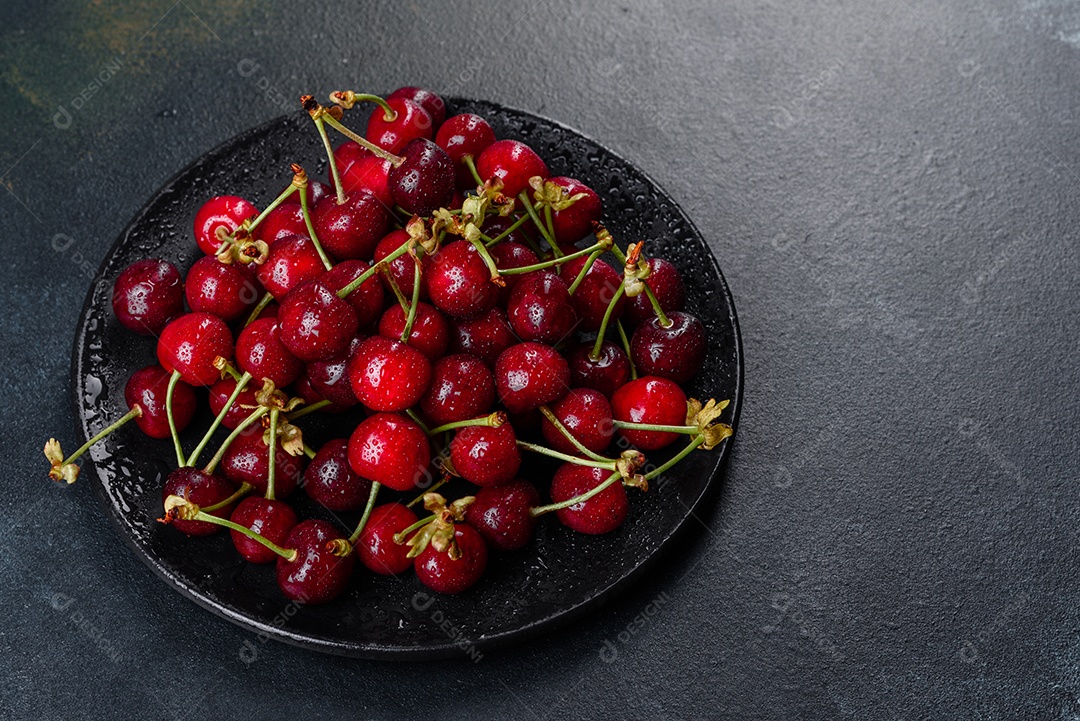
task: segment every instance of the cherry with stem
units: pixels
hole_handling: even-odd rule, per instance
[[[45,444],[44,453],[51,465],[49,476],[56,481],[65,481],[69,485],[75,482],[79,475],[80,469],[74,462],[97,442],[103,439],[132,420],[142,416],[143,412],[142,406],[136,403],[131,408],[126,414],[97,433],[73,453],[65,458],[62,452],[59,442],[53,437]]]

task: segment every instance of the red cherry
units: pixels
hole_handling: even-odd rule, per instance
[[[557,274],[546,271],[539,271],[530,274],[516,285],[510,296],[508,306],[508,317],[512,328],[522,341],[535,341],[554,346],[572,333],[578,321],[567,285]]]
[[[608,533],[622,525],[628,514],[629,502],[625,489],[618,479],[598,494],[587,500],[556,511],[556,515],[563,524],[578,532],[593,535]],[[552,480],[550,492],[553,501],[558,503],[588,492],[608,479],[613,474],[610,470],[567,463],[563,463],[556,472]]]
[[[490,125],[481,116],[466,113],[451,117],[441,124],[435,138],[436,143],[445,150],[457,168],[457,185],[463,188],[474,187],[478,184],[462,158],[466,156],[476,159],[490,145],[495,142],[496,137]]]
[[[522,547],[532,539],[537,521],[530,513],[530,509],[540,504],[540,495],[534,486],[525,480],[517,479],[504,485],[481,488],[475,495],[475,500],[466,511],[466,522],[475,528],[489,546],[502,551],[510,551]]]
[[[303,218],[302,207],[298,204],[292,204],[286,202],[270,211],[253,232],[253,237],[266,243],[271,246],[279,240],[292,235],[306,236],[308,233],[306,224]]]
[[[523,190],[529,187],[529,178],[536,176],[546,179],[550,174],[545,162],[527,144],[514,140],[499,140],[487,147],[479,156],[476,163],[479,176],[485,181],[498,177],[503,183],[503,193],[509,197],[515,197]]]
[[[423,216],[429,215],[439,208],[449,206],[453,198],[455,186],[455,172],[453,162],[443,149],[428,139],[418,138],[407,143],[401,154],[404,160],[399,166],[392,167],[389,173],[389,182],[394,201],[408,212]]]
[[[382,284],[374,274],[344,298],[355,310],[361,328],[372,327],[382,312],[385,296]],[[370,268],[370,264],[362,260],[346,260],[337,264],[320,278],[335,294],[342,290]]]
[[[629,360],[623,350],[611,342],[605,341],[601,344],[599,357],[594,361],[590,356],[593,349],[593,341],[577,345],[567,356],[572,386],[590,388],[598,391],[608,398],[629,381],[631,376]]]
[[[170,263],[156,259],[138,260],[123,270],[116,280],[112,300],[112,307],[119,322],[130,331],[143,335],[158,335],[171,320],[184,312],[184,285],[179,271]]]
[[[279,546],[286,544],[289,534],[298,522],[297,515],[289,505],[282,501],[250,496],[241,501],[231,515],[230,520],[251,530]],[[269,563],[279,558],[277,554],[259,542],[235,530],[230,530],[231,539],[238,553],[248,562],[259,564]]]
[[[255,410],[257,403],[255,396],[258,385],[249,383],[229,408],[221,424],[227,428],[234,429]],[[215,382],[209,389],[209,405],[215,417],[220,413],[236,388],[237,381],[230,376],[226,377]]]
[[[387,99],[387,103],[396,113],[394,120],[386,120],[384,111],[377,107],[369,118],[365,138],[382,149],[394,154],[399,154],[409,142],[417,138],[431,139],[434,131],[431,116],[423,107],[409,99],[399,98]]]
[[[450,329],[449,324],[443,315],[431,305],[421,302],[417,306],[413,327],[408,338],[408,345],[420,351],[433,362],[445,355],[450,341]],[[383,315],[378,328],[379,335],[393,339],[400,339],[407,321],[407,315],[399,303],[389,307]]]
[[[324,198],[314,209],[313,222],[317,236],[325,251],[339,259],[371,259],[378,241],[387,233],[389,219],[386,208],[374,194],[360,190],[350,194],[344,204],[338,204],[335,197]]]
[[[521,464],[521,457],[513,427],[508,423],[504,423],[498,427],[482,426],[469,426],[458,430],[450,444],[451,460],[455,470],[465,479],[479,486],[491,486],[508,482],[516,476]]]
[[[366,191],[374,196],[385,209],[393,208],[394,200],[390,187],[389,176],[392,164],[388,161],[364,149],[364,153],[346,163],[338,162],[339,174],[347,198]],[[361,146],[352,141],[348,141],[358,148]]]
[[[307,281],[320,277],[326,270],[310,237],[300,235],[284,237],[277,241],[270,250],[267,261],[256,270],[257,278],[265,288],[279,302],[295,287]]]
[[[494,308],[486,313],[472,319],[459,319],[452,321],[453,337],[450,350],[455,353],[467,353],[480,358],[490,368],[494,368],[499,355],[508,348],[519,342],[511,327],[504,311],[499,308]]]
[[[526,245],[506,239],[490,249],[490,253],[498,268],[502,271],[524,267],[538,263],[540,258]],[[520,281],[531,276],[536,273],[502,275],[505,285],[499,292],[498,304],[503,306],[507,305],[511,294]],[[485,223],[485,232],[488,229]]]
[[[322,280],[312,280],[297,286],[284,299],[278,312],[281,341],[292,354],[301,360],[308,362],[331,358],[343,353],[358,330],[359,324],[356,312],[348,302],[338,297]]]
[[[618,421],[659,425],[682,425],[686,424],[687,406],[686,395],[677,383],[665,378],[646,376],[629,382],[617,390],[611,400],[613,418]],[[618,433],[639,449],[647,451],[658,450],[678,440],[680,434],[665,432],[621,429]]]
[[[218,237],[218,230],[223,228],[226,233],[231,233],[237,229],[244,220],[252,219],[258,215],[258,209],[246,199],[236,196],[214,196],[202,205],[196,214],[194,222],[194,234],[199,247],[206,255],[215,255],[223,242]]]
[[[356,473],[398,491],[409,491],[427,487],[431,480],[428,466],[431,460],[430,448],[426,434],[415,422],[402,416],[390,413],[377,413],[363,420],[354,431],[350,438],[348,451],[350,464]]]
[[[364,340],[356,350],[349,362],[348,373],[353,391],[359,401],[367,407],[377,411],[402,411],[415,405],[427,389],[431,379],[431,365],[426,356],[419,351],[399,341],[381,336],[373,336]]]
[[[553,211],[552,222],[556,242],[562,246],[572,245],[591,233],[593,222],[598,222],[602,214],[602,203],[598,193],[574,178],[560,176],[549,179],[551,183],[564,187],[569,197],[583,193],[584,197],[580,198],[566,209]]]
[[[220,372],[214,365],[214,360],[219,356],[231,361],[233,354],[233,337],[226,323],[216,316],[205,313],[190,313],[181,316],[169,323],[162,332],[157,345],[157,356],[160,364],[169,372],[178,371],[184,381],[191,385],[205,386],[213,383],[220,377]]]
[[[622,282],[622,276],[609,265],[598,259],[592,265],[572,296],[573,307],[580,321],[579,330],[583,332],[597,332],[601,327],[607,308]],[[583,267],[587,259],[582,257],[567,262],[560,267],[560,275],[567,284],[573,283]],[[625,296],[620,296],[616,302],[609,321],[612,324],[622,316],[626,305]]]
[[[707,338],[703,324],[694,316],[681,312],[673,312],[667,315],[671,324],[665,328],[656,317],[642,323],[635,329],[630,346],[631,358],[640,373],[668,378],[684,385],[702,368],[707,354]]]
[[[562,424],[580,443],[593,452],[601,453],[608,448],[614,433],[614,426],[611,407],[607,399],[598,391],[585,388],[575,388],[549,407],[552,413]],[[551,447],[561,452],[573,455],[580,455],[580,451],[545,417],[542,422],[542,432]]]
[[[129,379],[125,387],[125,400],[129,408],[137,404],[142,407],[142,415],[134,419],[140,429],[148,436],[159,439],[170,437],[171,433],[168,421],[166,403],[167,389],[171,374],[159,365],[151,365],[135,372]],[[184,430],[190,422],[195,412],[197,401],[194,391],[190,385],[181,381],[174,386],[173,401],[173,417],[178,432]]]
[[[499,286],[492,282],[490,271],[478,251],[469,241],[461,240],[444,245],[432,258],[430,267],[425,270],[423,279],[432,302],[438,309],[456,318],[474,317],[492,309],[498,298]]]
[[[324,443],[309,464],[304,474],[304,489],[312,499],[331,511],[340,512],[359,510],[365,506],[371,487],[371,481],[356,474],[349,465],[348,456],[348,441],[344,439],[334,439]]]
[[[268,485],[269,465],[269,447],[264,440],[264,429],[257,424],[242,431],[229,446],[221,460],[222,471],[229,480],[236,484],[248,483],[261,494],[265,494]],[[275,497],[286,498],[296,489],[302,474],[304,456],[290,456],[278,442],[275,446]]]
[[[213,256],[204,256],[195,262],[189,271],[185,283],[185,292],[189,307],[194,311],[210,313],[228,321],[234,320],[249,311],[262,295],[262,290],[252,278],[233,264],[225,264]]]
[[[331,552],[332,543],[342,538],[342,534],[328,521],[311,519],[302,521],[295,526],[282,545],[297,552],[296,558],[292,561],[279,557],[276,564],[276,576],[279,587],[288,599],[309,605],[324,603],[340,596],[345,590],[355,566],[355,553],[340,557]]]
[[[225,500],[233,494],[235,489],[223,476],[208,474],[194,468],[182,467],[170,472],[162,489],[162,502],[173,494],[201,507],[207,507]],[[204,521],[191,521],[176,519],[169,524],[187,536],[206,536],[216,534],[222,530],[222,526]],[[209,513],[222,518],[229,518],[235,504],[230,504]]]
[[[305,372],[293,383],[291,391],[292,396],[301,398],[305,404],[309,405],[321,402],[325,400],[330,400],[330,405],[321,407],[318,413],[325,414],[339,414],[347,411],[358,403],[354,398],[348,405],[339,404],[330,399],[325,398],[311,385],[311,381]]]
[[[370,570],[381,575],[398,575],[413,566],[413,559],[406,557],[411,547],[405,544],[396,543],[393,536],[409,527],[419,519],[414,512],[401,503],[388,503],[373,509],[366,525],[356,543],[356,549],[361,563]]]
[[[446,118],[446,107],[442,98],[432,91],[423,88],[412,86],[406,86],[397,89],[385,97],[389,100],[401,98],[410,100],[419,105],[429,114],[435,127],[440,127]]]
[[[394,280],[407,297],[411,298],[414,281],[415,260],[407,253],[398,257],[387,265]],[[410,239],[406,230],[395,230],[383,237],[379,242],[375,250],[374,263],[380,263],[395,250]],[[431,265],[431,256],[424,255],[421,260],[422,273],[426,274]],[[421,282],[420,296],[421,300],[429,299],[425,285]],[[386,290],[390,291],[391,287],[388,281],[381,272],[378,274]]]
[[[240,370],[250,374],[259,386],[264,379],[269,379],[279,388],[289,385],[299,376],[303,369],[303,363],[288,351],[280,339],[280,328],[276,319],[255,320],[243,329],[237,338],[236,347],[236,363]]]
[[[681,275],[672,263],[662,258],[649,258],[647,262],[651,270],[647,282],[666,314],[684,310],[685,304],[685,290]],[[655,313],[647,295],[643,293],[629,300],[625,317],[632,323],[637,324],[655,317]]]
[[[454,538],[461,556],[455,560],[446,552],[439,552],[431,544],[415,558],[414,567],[418,578],[427,587],[439,593],[452,594],[462,593],[472,587],[480,579],[487,564],[487,549],[483,539],[477,531],[466,523],[455,524]]]
[[[500,400],[511,413],[520,413],[561,398],[569,389],[569,368],[565,359],[555,350],[549,346],[534,342],[526,342],[510,347],[499,356],[495,368],[495,377]]]
[[[495,401],[495,384],[491,371],[479,358],[466,354],[456,354],[439,359],[433,366],[431,383],[420,403],[421,408],[436,426],[478,417],[490,411]]]
[[[350,343],[345,352],[330,359],[308,363],[304,374],[314,390],[323,398],[330,401],[337,407],[342,409],[354,406],[359,402],[353,391],[347,370],[350,358],[355,354],[356,350],[365,339],[357,335]]]

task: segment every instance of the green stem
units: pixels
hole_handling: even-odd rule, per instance
[[[311,240],[326,270],[330,270],[333,266],[318,238],[312,222],[308,201],[306,189],[301,192],[300,200],[303,218]]]
[[[263,536],[247,527],[229,520],[210,514],[200,510],[192,520],[207,522],[236,531],[261,544],[278,555],[290,562],[296,559],[298,552],[294,549],[284,549]]]
[[[96,443],[133,419],[142,415],[142,407],[136,403],[126,414],[116,421],[104,428],[92,437],[72,454],[62,461],[62,465],[66,465],[75,461]]]
[[[291,194],[297,190],[297,186],[291,184],[256,217],[246,228],[249,233],[257,227],[270,213],[284,202]]]
[[[517,440],[517,445],[521,448],[579,465],[615,470],[615,461],[610,459],[605,459],[601,461],[580,458],[544,447],[523,441]]]
[[[394,542],[400,545],[406,541],[406,536],[433,521],[438,517],[434,514],[417,521],[393,536]]]
[[[330,171],[336,194],[336,202],[339,206],[346,202],[346,198],[334,155],[333,149],[326,130],[323,118],[314,118],[315,125],[322,141],[327,154]]]
[[[364,510],[356,528],[348,540],[351,545],[356,543],[366,526],[372,510],[375,504],[376,498],[381,487],[381,484],[373,481]]]
[[[518,196],[522,203],[527,213],[537,228],[551,247],[553,252],[557,257],[562,255],[562,252],[552,236],[548,234],[547,230],[543,223],[537,215],[535,210],[528,198],[527,191],[522,191]]]
[[[544,506],[536,507],[530,509],[530,515],[536,517],[551,512],[563,509],[587,501],[600,493],[617,481],[621,480],[621,474],[615,472],[604,481],[595,487],[584,493],[569,499],[556,503]]]
[[[406,414],[423,430],[425,434],[429,433],[427,425],[423,421],[416,413],[412,408],[406,410]]]
[[[411,239],[394,250],[381,261],[373,265],[351,282],[336,293],[341,298],[345,298],[359,287],[377,272],[377,270],[381,264],[385,263],[387,266],[399,257],[408,251]]]
[[[304,453],[308,459],[313,459],[317,453],[315,450],[305,443],[304,446]]]
[[[226,507],[249,493],[254,487],[245,481],[232,495],[225,499],[209,506],[201,507],[200,510],[208,513]]]
[[[412,298],[408,308],[406,320],[401,337],[401,343],[407,343],[413,329],[417,315],[418,310],[421,285],[421,265],[415,262],[412,294]]]
[[[386,266],[380,263],[380,270],[390,287],[404,313],[408,313],[410,306],[408,299],[406,299],[388,266]]]
[[[630,343],[629,339],[621,321],[621,319],[616,319],[616,327],[622,343],[623,348],[630,366],[631,375],[631,379],[637,379],[638,375],[636,367],[631,356]]]
[[[544,205],[544,218],[548,232],[551,238],[555,237],[552,208],[548,205]]]
[[[208,474],[213,473],[231,444],[240,434],[254,423],[269,410],[265,407],[260,407],[256,409],[246,418],[232,431],[219,448],[213,457],[204,468],[203,471]]]
[[[287,414],[286,417],[289,421],[294,421],[298,419],[322,409],[323,408],[331,405],[331,401],[325,399],[312,404],[307,405],[300,409]]]
[[[542,405],[538,408],[548,421],[580,452],[584,455],[594,460],[601,461],[607,461],[608,459],[601,455],[592,451],[586,447],[569,431],[546,405]]]
[[[424,496],[428,493],[433,492],[451,480],[448,475],[435,483],[419,495],[410,501],[406,506],[410,508],[423,500]]]
[[[321,119],[339,132],[367,149],[377,156],[390,162],[394,167],[398,167],[404,162],[403,158],[388,152],[359,135],[345,126],[328,114],[323,114]]]
[[[480,239],[470,237],[467,239],[475,248],[487,267],[491,278],[492,282],[496,282],[500,276],[500,272],[497,265],[484,244]]]
[[[477,184],[479,186],[483,185],[484,182],[479,173],[476,167],[473,159],[471,155],[465,154],[462,158]]]
[[[568,289],[569,294],[573,295],[576,290],[590,271],[595,262],[604,251],[600,248],[591,253],[589,257]]]
[[[589,356],[594,361],[598,360],[600,356],[600,350],[605,338],[607,327],[610,321],[611,316],[619,300],[625,292],[625,285],[621,282],[619,287],[614,294],[605,312],[593,349]]]
[[[671,326],[672,322],[665,314],[658,300],[646,281],[642,281],[644,289],[655,314],[657,317],[661,326],[667,328]]]
[[[692,435],[700,433],[700,429],[695,426],[654,424],[627,422],[615,420],[613,425],[619,429],[623,429],[641,431],[673,433]]]
[[[577,258],[594,253],[603,252],[604,248],[603,244],[597,244],[568,255],[563,255],[550,260],[526,266],[501,270],[499,272],[504,275],[523,274],[556,266]]]
[[[509,227],[497,236],[487,241],[486,244],[489,248],[499,243],[509,236],[522,225],[525,221],[529,220],[529,216],[527,214],[521,216]]]
[[[478,426],[487,427],[497,427],[505,421],[505,417],[501,412],[496,412],[480,418],[470,419],[448,423],[426,431],[427,434],[432,436],[446,431],[468,427],[474,427]]]
[[[184,467],[186,463],[175,422],[173,412],[173,398],[175,386],[180,379],[180,373],[174,370],[171,376],[167,387],[166,402],[166,408],[167,418],[174,447],[178,468]]]
[[[235,388],[219,413],[199,443],[190,455],[186,464],[191,467],[195,467],[199,457],[214,433],[220,425],[236,400],[244,389],[252,377],[249,373],[245,372],[237,382]]]
[[[280,409],[275,407],[270,410],[269,436],[268,451],[268,467],[267,486],[265,496],[266,500],[275,500],[276,453],[277,439],[278,420]]]
[[[390,106],[386,100],[379,96],[373,94],[357,93],[353,92],[353,102],[372,102],[377,104],[383,109],[383,118],[385,122],[393,122],[397,117],[397,112]]]
[[[645,480],[650,480],[660,475],[668,470],[679,462],[705,441],[704,435],[698,435],[678,454],[662,465],[644,475]]]
[[[261,313],[274,299],[274,297],[271,293],[267,292],[252,310],[244,324],[244,327],[246,327],[255,321]]]

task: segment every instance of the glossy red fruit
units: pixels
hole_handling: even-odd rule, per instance
[[[502,271],[530,266],[539,262],[539,258],[528,246],[507,239],[500,242],[490,249],[490,253],[498,268]],[[506,306],[515,287],[524,279],[530,277],[536,273],[528,273],[524,274],[511,274],[502,276],[506,286],[500,289],[498,302],[499,306]],[[489,229],[485,226],[485,232]]]
[[[683,385],[698,373],[704,364],[707,353],[707,339],[704,326],[695,316],[681,312],[668,313],[670,324],[667,328],[655,317],[638,325],[633,334],[630,347],[631,357],[640,374],[665,377]]]
[[[241,331],[236,341],[236,364],[242,372],[250,373],[256,386],[261,388],[263,379],[270,379],[278,389],[288,385],[298,378],[303,369],[303,363],[287,349],[280,339],[280,328],[276,319],[264,319],[252,322]]]
[[[276,576],[279,587],[288,599],[308,605],[321,604],[335,599],[345,591],[355,565],[355,553],[340,557],[331,552],[332,542],[343,539],[342,534],[326,520],[303,520],[295,526],[282,545],[297,552],[296,558],[292,561],[279,557],[276,563]]]
[[[303,361],[308,362],[331,358],[344,353],[359,329],[359,321],[355,310],[348,302],[338,297],[321,279],[303,283],[292,290],[282,302],[278,314],[281,341],[292,354]]]
[[[162,503],[170,495],[179,496],[202,508],[214,505],[229,498],[235,490],[232,484],[222,476],[207,474],[195,468],[182,467],[170,472],[162,489]],[[189,536],[208,536],[222,531],[224,527],[204,521],[190,521],[176,519],[170,524],[177,530]],[[230,504],[209,513],[226,519],[230,516],[235,504]]]
[[[500,400],[511,413],[521,413],[554,401],[563,396],[569,389],[570,376],[567,361],[552,347],[537,342],[527,342],[509,347],[499,357],[495,366],[495,379]]]
[[[253,531],[279,546],[285,544],[290,533],[299,521],[295,512],[286,502],[255,496],[249,496],[241,501],[231,515],[230,520]],[[230,530],[230,536],[237,551],[248,563],[265,564],[276,560],[279,555],[257,541],[235,530]]]
[[[530,274],[516,285],[509,299],[507,313],[512,328],[520,339],[554,345],[566,338],[572,333],[578,322],[574,307],[565,282],[557,274],[547,271],[540,271]]]
[[[114,287],[112,306],[118,321],[127,329],[141,335],[158,335],[171,320],[184,312],[184,283],[178,270],[171,263],[156,259],[138,260],[123,270],[118,277]]]
[[[550,174],[545,162],[527,145],[517,140],[499,140],[488,146],[479,156],[476,163],[480,177],[485,181],[498,177],[503,183],[503,193],[509,197],[515,197],[523,190],[528,188],[529,179],[534,176],[538,176],[545,180]]]
[[[185,293],[189,307],[194,311],[210,313],[219,317],[226,321],[232,321],[247,313],[262,295],[262,290],[254,280],[235,265],[223,263],[213,256],[204,256],[196,261],[189,271],[185,281]]]
[[[402,151],[403,164],[389,170],[389,184],[394,201],[408,212],[427,217],[439,208],[448,206],[453,198],[455,187],[455,172],[453,162],[443,149],[428,139],[418,138],[409,142]]]
[[[354,398],[348,405],[337,404],[331,399],[325,398],[314,388],[305,372],[294,383],[291,388],[291,395],[301,398],[307,405],[319,403],[325,400],[330,400],[330,405],[321,407],[317,412],[321,414],[339,414],[347,411],[358,403]]]
[[[630,362],[622,348],[608,341],[602,342],[599,356],[595,360],[591,358],[594,343],[590,341],[576,346],[566,355],[571,375],[571,384],[576,387],[592,388],[610,399],[615,392],[629,381],[631,376]]]
[[[451,117],[440,125],[434,141],[445,150],[457,168],[457,185],[463,188],[476,187],[478,184],[463,159],[467,155],[475,161],[483,151],[496,140],[495,134],[490,125],[481,116],[466,113]]]
[[[445,317],[436,309],[427,303],[421,302],[417,305],[414,323],[407,341],[408,345],[418,350],[433,362],[445,355],[450,341],[450,326]],[[378,332],[383,337],[400,340],[407,321],[407,315],[400,304],[394,304],[386,310],[379,323]]]
[[[407,253],[398,257],[388,264],[391,275],[407,298],[411,299],[415,270],[415,262],[410,254]],[[374,263],[380,263],[395,250],[410,240],[408,234],[405,230],[396,230],[390,232],[380,240],[375,250]],[[426,274],[431,264],[431,256],[424,255],[421,260],[422,273]],[[387,292],[391,292],[391,286],[381,271],[378,275]],[[420,297],[422,301],[428,299],[425,283],[421,282]]]
[[[354,355],[356,350],[365,339],[361,336],[357,336],[350,343],[345,352],[332,358],[308,363],[305,370],[305,376],[314,390],[323,398],[329,400],[339,408],[347,408],[355,405],[359,402],[353,391],[347,370],[350,358]]]
[[[611,443],[614,432],[614,426],[611,407],[607,399],[598,391],[585,388],[575,388],[550,406],[550,410],[562,424],[583,446],[596,453],[603,453]],[[573,455],[581,455],[580,451],[545,417],[542,422],[542,432],[549,445],[556,450]]]
[[[458,319],[451,322],[452,338],[450,350],[455,353],[467,353],[480,358],[490,368],[494,368],[497,360],[503,351],[519,342],[510,325],[505,313],[501,308],[494,308],[486,313],[471,319]]]
[[[551,182],[563,187],[569,196],[585,194],[566,209],[553,211],[552,221],[556,242],[564,248],[578,242],[593,232],[593,222],[598,222],[602,214],[602,203],[598,194],[589,187],[574,178],[560,176],[549,178]]]
[[[218,230],[223,228],[226,233],[231,233],[239,227],[244,220],[252,219],[258,215],[258,209],[246,199],[236,196],[214,196],[202,205],[196,214],[194,222],[194,234],[199,247],[206,255],[215,255],[223,242],[218,236]]]
[[[392,209],[394,201],[389,182],[389,174],[393,164],[388,161],[365,150],[363,154],[344,164],[339,162],[338,166],[343,188],[347,197],[351,197],[355,194],[365,192],[371,193],[388,212]],[[359,148],[358,144],[348,141]]]
[[[427,487],[431,480],[428,466],[431,460],[430,448],[426,434],[414,421],[399,415],[390,413],[377,413],[363,420],[354,431],[350,438],[348,450],[350,465],[357,474],[395,490],[404,492]]]
[[[394,120],[387,120],[384,111],[378,107],[373,110],[368,122],[365,138],[382,149],[394,154],[399,154],[409,142],[417,138],[430,139],[434,133],[433,122],[430,114],[417,103],[405,98],[387,99],[387,103],[396,113]]]
[[[413,566],[413,559],[406,557],[411,547],[405,544],[397,544],[393,537],[420,519],[414,512],[401,503],[389,503],[374,508],[356,544],[356,549],[361,563],[371,571],[383,575],[398,575]]]
[[[225,322],[216,316],[204,313],[191,313],[181,316],[169,323],[162,332],[157,345],[157,356],[160,364],[169,372],[178,371],[184,381],[194,386],[212,385],[219,377],[221,372],[214,366],[214,360],[219,356],[231,361],[233,357],[233,339],[232,334]]]
[[[269,471],[269,448],[264,439],[264,430],[261,425],[255,424],[241,432],[232,442],[222,458],[221,467],[225,476],[236,485],[247,483],[254,487],[260,495],[265,494],[267,488]],[[305,456],[290,456],[278,442],[275,446],[275,498],[287,498],[296,488],[302,475]]]
[[[319,277],[325,272],[325,267],[309,237],[300,234],[283,238],[277,241],[270,250],[266,262],[257,268],[256,275],[261,284],[279,302],[296,286]]]
[[[613,418],[617,421],[661,425],[685,425],[687,412],[687,398],[680,386],[669,379],[652,376],[645,376],[629,382],[616,391],[611,400]],[[619,434],[639,449],[646,451],[659,450],[679,439],[680,434],[665,432],[621,429]]]
[[[435,426],[475,418],[488,413],[494,404],[496,392],[492,373],[479,358],[466,354],[455,354],[440,359],[434,363],[431,382],[428,390],[420,401],[420,408]]]
[[[385,295],[382,284],[374,273],[356,289],[346,296],[345,300],[354,308],[361,328],[371,328],[379,318],[382,312]],[[339,292],[359,277],[370,268],[370,264],[362,260],[346,260],[338,263],[321,277],[321,281],[335,293]]]
[[[445,245],[432,257],[430,267],[425,270],[423,279],[432,303],[440,310],[455,318],[466,318],[478,316],[494,307],[498,297],[499,287],[491,281],[491,274],[483,259],[471,242],[460,240]]]
[[[450,445],[451,461],[456,471],[465,479],[479,486],[491,486],[508,482],[516,476],[521,464],[521,457],[514,430],[510,423],[504,423],[498,427],[480,426],[468,426],[457,431]]]
[[[423,353],[399,341],[381,336],[373,336],[364,340],[356,350],[349,362],[348,371],[352,389],[358,400],[368,408],[378,411],[404,411],[417,403],[427,389],[431,379],[431,363]]]
[[[308,231],[303,217],[302,208],[299,204],[292,204],[286,202],[273,209],[260,223],[252,233],[254,238],[272,245],[281,239],[293,235],[307,235]]]
[[[530,514],[530,508],[540,505],[540,496],[533,484],[521,479],[517,479],[503,485],[481,488],[475,495],[475,501],[467,508],[466,521],[481,535],[488,546],[497,550],[508,551],[520,548],[528,543],[534,535],[537,519]]]
[[[598,259],[592,265],[572,296],[573,308],[580,321],[578,330],[584,332],[597,332],[601,327],[607,308],[622,282],[622,276],[609,265]],[[586,262],[586,257],[568,261],[560,267],[560,275],[569,286],[574,282]],[[625,296],[620,296],[613,309],[609,322],[612,326],[624,313],[626,302]]]
[[[137,403],[142,407],[142,415],[134,419],[138,426],[148,436],[159,439],[170,437],[171,433],[168,421],[166,402],[168,385],[171,374],[159,365],[152,365],[141,369],[132,374],[125,386],[125,401],[130,409]],[[190,385],[181,381],[174,386],[173,403],[173,417],[178,432],[183,431],[189,424],[195,412],[197,402],[195,393]]]
[[[414,86],[407,86],[396,89],[385,98],[389,100],[401,98],[410,100],[419,105],[427,111],[436,129],[446,120],[446,107],[442,98],[432,91]]]
[[[651,270],[646,282],[656,297],[665,313],[681,311],[685,308],[685,289],[681,275],[672,263],[662,258],[649,258],[647,262]],[[637,324],[655,317],[655,313],[649,300],[647,294],[643,293],[629,300],[625,317],[632,323]]]
[[[472,587],[481,577],[486,567],[488,552],[483,539],[478,532],[466,523],[455,524],[454,538],[460,553],[460,558],[454,559],[446,552],[439,552],[431,544],[415,558],[414,566],[418,579],[427,587],[439,593],[450,594],[462,593]]]
[[[629,500],[621,481],[617,480],[601,492],[587,500],[556,511],[556,515],[563,524],[578,532],[593,535],[608,533],[618,528],[626,519],[629,509]],[[565,463],[556,472],[552,480],[550,492],[553,501],[557,503],[576,497],[593,489],[608,479],[613,474],[610,470]]]
[[[348,459],[348,441],[344,439],[334,439],[324,443],[309,464],[304,473],[304,489],[310,498],[331,511],[340,512],[359,510],[365,506],[372,485],[371,481],[355,473],[350,466]]]
[[[345,203],[339,205],[334,197],[324,198],[314,210],[313,220],[317,236],[325,251],[336,258],[370,260],[379,241],[387,233],[389,218],[386,208],[374,194],[360,190],[350,194]]]
[[[253,381],[249,383],[229,408],[222,422],[223,427],[234,429],[257,408],[255,393],[261,386]],[[237,381],[229,375],[210,386],[208,399],[210,408],[215,417],[220,413],[236,388]]]

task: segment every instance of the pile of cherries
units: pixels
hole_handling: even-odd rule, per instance
[[[444,102],[431,91],[406,86],[384,98],[347,91],[331,93],[329,107],[301,98],[328,152],[330,184],[314,181],[296,164],[288,187],[263,211],[237,195],[210,197],[194,216],[194,239],[204,254],[183,274],[169,262],[145,258],[124,269],[114,284],[113,310],[124,328],[157,339],[157,364],[135,371],[125,388],[128,412],[66,458],[54,438],[45,447],[53,479],[74,482],[80,470],[73,462],[93,444],[133,419],[146,436],[173,441],[177,465],[162,487],[163,522],[191,537],[229,530],[237,552],[250,563],[276,563],[276,579],[286,598],[309,605],[329,601],[345,591],[357,561],[376,574],[402,574],[412,567],[422,583],[438,592],[459,593],[474,585],[485,571],[489,550],[510,551],[529,543],[540,516],[551,513],[572,530],[588,534],[610,533],[628,517],[627,486],[642,489],[696,448],[711,449],[731,434],[730,426],[717,422],[727,403],[689,401],[682,388],[705,363],[707,339],[702,323],[686,310],[682,278],[671,262],[643,256],[643,242],[621,249],[603,225],[599,194],[573,177],[552,177],[543,159],[523,141],[497,138],[485,118],[466,113],[447,118]],[[335,414],[360,407],[362,418],[316,450],[307,445],[299,420],[309,413]],[[331,513],[358,511],[363,514],[352,532],[324,519],[300,519],[287,500],[299,488]],[[195,448],[186,453],[178,436],[191,422],[204,387],[215,419]],[[519,475],[524,453],[542,454],[562,461],[544,491]],[[360,102],[377,104],[362,137],[341,123],[344,113]],[[451,502],[434,491],[453,475],[476,487],[475,492]],[[658,451],[685,437],[688,443],[668,461],[646,471],[644,452]],[[221,428],[229,432],[205,465],[198,460]],[[333,149],[328,128],[348,139]],[[407,495],[388,501],[378,498],[385,489]]]

